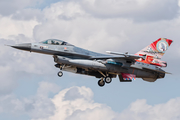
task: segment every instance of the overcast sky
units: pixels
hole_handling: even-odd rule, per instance
[[[180,2],[177,0],[0,0],[0,119],[3,120],[104,120],[161,120],[180,120],[180,81],[179,77],[180,67],[179,63],[180,59]],[[57,77],[58,69],[54,67],[54,62],[52,56],[45,55],[17,50],[3,45],[8,44],[38,42],[46,39],[53,38],[64,40],[79,47],[102,53],[106,51],[128,52],[132,54],[137,52],[154,41],[162,37],[172,39],[174,42],[162,59],[168,63],[168,67],[164,69],[173,75],[166,75],[165,79],[160,79],[153,83],[146,82],[141,79],[137,79],[131,83],[120,83],[118,78],[113,79],[112,83],[101,88],[97,85],[98,79],[94,77],[91,77],[65,72],[62,78]]]

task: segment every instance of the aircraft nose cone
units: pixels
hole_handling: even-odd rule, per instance
[[[10,47],[12,47],[18,49],[27,51],[31,51],[31,43],[25,43],[21,44],[17,44]]]

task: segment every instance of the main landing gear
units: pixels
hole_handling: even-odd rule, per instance
[[[108,84],[112,82],[112,78],[107,75],[104,75],[100,70],[99,73],[100,73],[105,77],[103,77],[98,81],[98,85],[101,87],[103,87],[105,84],[106,82]]]
[[[108,75],[108,73],[104,73],[100,71],[98,71],[102,76],[100,80],[99,79],[98,84],[101,88],[102,87],[105,85],[106,82],[108,84],[112,82],[112,78],[113,76],[112,75]],[[62,71],[65,66],[65,65],[60,64],[62,65],[59,64],[54,65],[58,68],[60,68],[60,71],[56,74],[60,77],[64,76],[63,75],[63,72]],[[83,73],[82,72],[82,74],[83,74]]]
[[[112,79],[112,78],[107,76],[107,77],[104,78],[106,83],[109,83],[107,84],[111,83]]]
[[[102,77],[98,82],[98,84],[101,88],[102,87],[105,85],[105,82]]]
[[[61,66],[63,65],[58,64],[54,65],[58,68],[60,68],[60,70],[62,70],[62,68],[66,65]],[[60,77],[64,76],[63,75],[63,72],[62,71],[60,71],[56,74]]]
[[[103,87],[105,84],[106,82],[107,84],[111,83],[112,79],[113,78],[106,76],[108,77],[103,78],[103,77],[98,81],[98,85],[101,87]]]

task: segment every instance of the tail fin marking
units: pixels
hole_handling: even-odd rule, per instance
[[[138,55],[146,55],[153,56],[155,58],[161,59],[162,57],[168,49],[171,44],[173,41],[169,39],[163,38],[159,38],[159,39],[152,43],[148,46],[143,49],[137,53],[135,54]]]

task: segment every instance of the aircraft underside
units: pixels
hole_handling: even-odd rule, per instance
[[[120,82],[131,82],[137,78],[141,78],[146,81],[150,82],[154,82],[155,81],[159,78],[164,78],[164,74],[161,73],[148,71],[135,69],[133,68],[128,68],[130,69],[120,67],[120,66],[112,64],[103,64],[97,61],[91,60],[81,60],[71,59],[64,57],[58,56],[54,56],[54,62],[58,63],[54,66],[60,69],[59,73],[58,71],[58,76],[61,77],[63,76],[63,72],[61,71],[65,71],[83,75],[93,76],[101,79],[98,81],[98,85],[102,87],[103,86],[104,86],[106,82],[107,84],[111,83],[112,79],[112,78],[116,78],[117,76],[118,75]]]
[[[74,73],[84,75],[93,76],[97,78],[100,78],[99,82],[98,80],[98,85],[102,87],[103,85],[104,87],[105,83],[109,83],[107,84],[111,83],[112,79],[112,78],[116,78],[117,75],[115,74],[108,74],[107,72],[97,71],[92,70],[88,69],[86,69],[74,66],[70,66],[63,64],[56,64],[55,67],[60,68],[60,71],[56,74],[60,77],[64,76],[63,75],[63,72],[61,71],[65,71]]]

